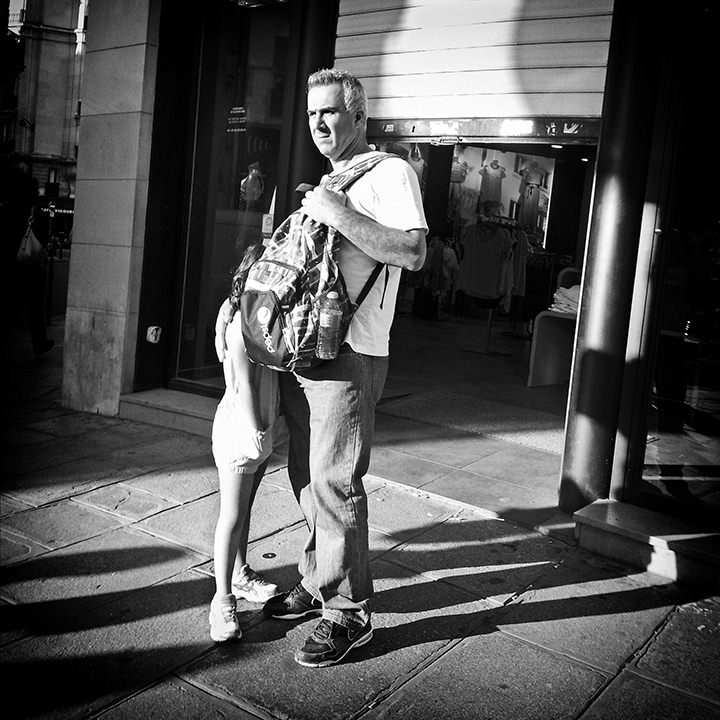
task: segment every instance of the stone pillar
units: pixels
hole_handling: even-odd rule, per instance
[[[570,513],[598,499],[609,497],[613,457],[618,426],[625,361],[640,233],[645,200],[659,78],[657,34],[647,28],[653,8],[648,1],[615,0],[592,209],[577,326],[576,350],[571,377],[559,499],[560,510]]]
[[[86,53],[81,92],[82,104],[72,255],[70,262],[64,348],[62,402],[65,407],[107,415],[117,415],[120,395],[132,390],[137,333],[137,323],[144,240],[160,7],[160,0],[93,0],[89,7]]]

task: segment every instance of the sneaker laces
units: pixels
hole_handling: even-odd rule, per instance
[[[227,623],[234,623],[235,617],[235,608],[230,605],[221,605],[219,609],[223,619]]]
[[[301,583],[299,583],[291,589],[286,596],[288,600],[292,600],[296,597],[308,592]]]
[[[326,640],[330,638],[332,634],[333,626],[333,622],[323,617],[313,631],[313,635],[316,639],[321,640]]]
[[[240,577],[241,582],[248,583],[253,582],[257,582],[265,584],[267,582],[257,573],[249,566],[247,565],[242,568],[241,572]]]

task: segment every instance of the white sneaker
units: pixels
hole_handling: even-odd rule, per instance
[[[209,617],[211,639],[216,642],[223,642],[234,638],[239,639],[242,634],[236,614],[236,599],[234,595],[215,595],[211,602]]]
[[[265,578],[251,569],[246,563],[241,569],[239,574],[232,580],[232,588],[233,592],[236,597],[242,597],[251,602],[263,603],[278,594],[278,588],[276,584],[268,582]]]

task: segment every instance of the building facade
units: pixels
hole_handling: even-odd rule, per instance
[[[687,212],[693,167],[689,161],[690,121],[704,115],[697,70],[706,60],[702,44],[662,43],[671,22],[628,0],[564,0],[441,2],[434,0],[308,0],[204,3],[190,18],[162,0],[92,1],[81,92],[82,108],[73,244],[66,317],[63,401],[70,408],[116,416],[127,399],[156,389],[189,406],[221,391],[212,342],[214,319],[232,266],[248,243],[264,236],[295,207],[294,187],[319,177],[324,168],[308,137],[304,119],[304,79],[311,70],[336,63],[362,78],[370,98],[369,138],[378,146],[404,154],[420,174],[432,237],[451,238],[468,214],[483,214],[491,207],[534,242],[547,271],[540,278],[555,283],[565,266],[582,272],[578,319],[572,323],[568,407],[558,506],[576,515],[581,542],[604,553],[641,518],[654,527],[631,536],[635,562],[673,574],[661,561],[678,555],[663,537],[667,516],[698,530],[717,517],[716,465],[717,315],[708,299],[717,283],[717,223],[709,203]],[[692,38],[710,25],[709,7],[692,2],[681,23]],[[531,319],[548,306],[527,292],[519,317]],[[701,571],[702,559],[693,554],[683,560],[687,572]],[[683,458],[678,484],[670,482],[677,457]],[[648,16],[659,26],[648,32]]]

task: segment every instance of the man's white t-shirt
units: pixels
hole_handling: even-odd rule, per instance
[[[409,164],[400,158],[387,158],[354,182],[347,191],[347,206],[372,218],[383,225],[406,231],[420,228],[428,232],[417,175]],[[346,339],[355,352],[375,356],[387,356],[389,349],[389,332],[394,317],[395,307],[401,272],[401,268],[394,266],[385,266],[353,318]],[[351,299],[356,299],[377,262],[344,237],[340,241],[338,262]],[[356,156],[351,166],[378,153],[372,151]]]

